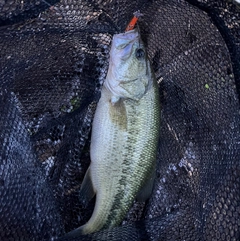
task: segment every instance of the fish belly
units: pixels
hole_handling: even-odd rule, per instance
[[[136,196],[147,181],[151,176],[155,168],[159,131],[159,105],[158,90],[156,86],[152,86],[147,92],[138,102],[130,99],[121,99],[115,104],[111,104],[111,94],[104,86],[101,97],[97,107],[93,123],[90,155],[91,153],[91,161],[90,170],[92,183],[96,194],[96,201],[94,210],[91,218],[82,228],[82,233],[89,233],[97,231],[103,228],[108,228],[116,226],[120,224],[131,206]]]

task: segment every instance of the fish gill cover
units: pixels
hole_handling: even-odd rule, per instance
[[[54,240],[87,222],[93,210],[94,200],[84,207],[79,200],[79,190],[85,173],[90,163],[89,150],[91,125],[103,82],[107,73],[110,47],[113,34],[124,32],[134,11],[139,10],[144,14],[137,23],[158,81],[161,106],[161,123],[156,175],[152,194],[147,202],[135,202],[120,227],[69,240],[239,240],[240,236],[240,161],[239,105],[240,65],[239,6],[232,1],[199,0],[119,1],[83,1],[65,0],[59,1],[31,0],[21,1],[14,0],[0,2],[0,183],[0,240]]]

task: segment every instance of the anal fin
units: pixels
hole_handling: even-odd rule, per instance
[[[90,173],[90,169],[89,167],[84,177],[80,190],[79,198],[83,206],[86,207],[91,199],[95,196],[95,191],[92,182]]]

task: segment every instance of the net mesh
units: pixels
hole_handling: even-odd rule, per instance
[[[178,240],[240,240],[240,167],[239,160],[240,148],[239,107],[240,73],[240,9],[233,1],[198,0],[120,1],[35,0],[13,1],[0,1],[0,111],[0,240]],[[156,175],[153,191],[149,201],[142,203],[136,201],[130,209],[121,226],[89,235],[70,239],[65,239],[64,234],[87,222],[94,208],[94,199],[84,208],[79,200],[79,190],[85,173],[90,163],[89,151],[91,124],[108,66],[110,45],[113,34],[123,32],[136,9],[144,13],[139,22],[141,34],[158,81],[161,101],[161,125]]]

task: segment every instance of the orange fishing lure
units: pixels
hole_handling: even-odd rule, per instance
[[[137,11],[133,14],[134,16],[131,20],[127,26],[126,30],[124,31],[126,32],[134,29],[135,26],[140,16],[144,15],[139,12],[141,11]]]

